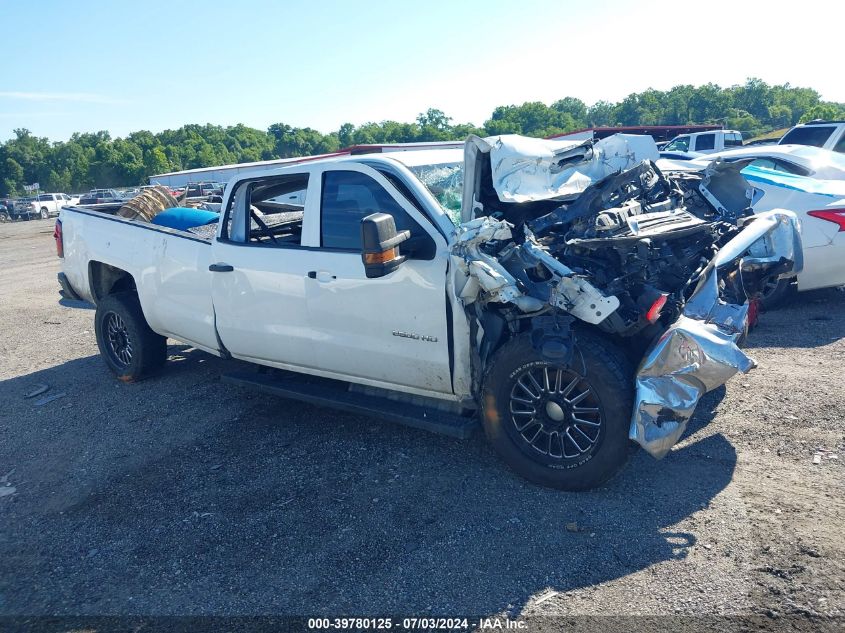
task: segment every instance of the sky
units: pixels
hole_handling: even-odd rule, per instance
[[[0,0],[0,21],[4,26],[0,47],[0,141],[22,127],[54,141],[67,140],[72,133],[105,130],[118,137],[142,129],[158,132],[191,123],[244,124],[261,129],[278,122],[330,132],[344,124],[387,120],[410,121],[430,107],[441,109],[457,123],[483,124],[496,106],[542,101],[548,104],[569,95],[591,104],[599,100],[616,102],[633,92],[712,82],[726,87],[756,76],[769,83],[816,88],[825,100],[845,102],[845,85],[839,71],[842,49],[840,32],[845,2],[684,1],[514,0],[305,0],[166,0]]]

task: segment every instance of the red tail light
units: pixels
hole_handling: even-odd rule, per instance
[[[815,210],[807,212],[809,216],[823,220],[832,222],[838,225],[838,232],[845,232],[845,209],[828,209],[826,210]]]
[[[63,246],[63,240],[62,225],[61,220],[57,220],[55,226],[54,233],[54,237],[56,244],[57,255],[60,259],[64,257]]]
[[[646,315],[646,319],[651,323],[655,323],[659,318],[661,312],[667,301],[667,295],[660,295],[654,302],[648,311]]]

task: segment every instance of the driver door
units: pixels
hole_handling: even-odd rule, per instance
[[[308,255],[314,267],[309,269],[305,283],[310,329],[319,366],[350,381],[387,387],[398,386],[412,392],[449,394],[453,392],[451,378],[446,290],[448,251],[446,240],[416,206],[404,196],[376,169],[353,162],[339,162],[325,168],[319,176],[319,244]],[[400,245],[400,252],[409,258],[396,270],[380,278],[367,278],[361,256],[361,219],[377,211],[393,215],[398,231],[409,229],[413,239]]]

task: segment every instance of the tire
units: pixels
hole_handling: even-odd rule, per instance
[[[164,365],[167,355],[166,338],[157,334],[151,330],[144,317],[137,295],[126,293],[107,296],[98,302],[95,317],[95,330],[97,342],[101,355],[109,368],[121,381],[129,383],[137,381],[152,375]]]
[[[11,218],[4,212],[0,212],[0,223],[5,223],[11,221]]]
[[[42,207],[40,210],[40,215],[41,219],[49,219],[49,211],[46,207]]]
[[[570,491],[578,491],[596,488],[610,479],[624,467],[630,453],[628,433],[634,397],[632,369],[623,352],[601,335],[587,331],[576,332],[576,342],[572,360],[568,365],[548,361],[535,351],[528,335],[521,335],[506,343],[494,356],[483,389],[483,424],[487,438],[505,463],[518,474],[535,484]]]
[[[772,310],[782,306],[792,295],[794,291],[793,278],[779,279],[773,277],[765,280],[761,293],[760,302],[764,310]]]

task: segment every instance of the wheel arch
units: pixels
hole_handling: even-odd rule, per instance
[[[134,278],[129,272],[114,266],[101,262],[92,260],[89,264],[89,284],[92,296],[97,303],[105,297],[114,294],[124,292],[137,294],[137,286]]]

